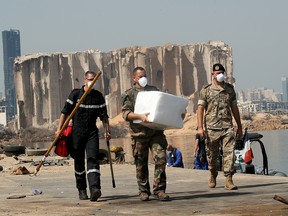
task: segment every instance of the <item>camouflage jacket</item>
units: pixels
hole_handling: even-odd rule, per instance
[[[236,94],[233,85],[225,82],[223,88],[216,86],[213,81],[212,84],[207,85],[202,88],[200,92],[199,100],[198,101],[198,105],[203,105],[205,109],[204,123],[206,128],[209,129],[220,130],[233,127],[232,120],[232,114],[231,107],[235,102],[237,105]]]
[[[160,91],[156,87],[147,85],[144,88],[144,90],[138,88],[137,89],[135,85],[133,87],[125,91],[125,92],[122,96],[122,115],[124,119],[124,120],[128,121],[127,118],[130,112],[134,112],[134,108],[137,96],[140,91]],[[149,138],[157,134],[163,134],[163,130],[154,130],[140,124],[133,123],[133,121],[129,121],[129,125],[131,130],[130,132],[132,137],[145,138]]]

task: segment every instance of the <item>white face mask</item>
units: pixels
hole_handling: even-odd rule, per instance
[[[225,77],[223,73],[221,73],[217,75],[216,78],[218,82],[223,82]]]
[[[88,81],[87,84],[88,88],[92,83],[92,81]],[[93,85],[92,90],[95,86],[95,83],[94,86]]]
[[[141,87],[145,87],[147,85],[147,81],[148,82],[146,77],[141,77],[138,81],[138,82]]]

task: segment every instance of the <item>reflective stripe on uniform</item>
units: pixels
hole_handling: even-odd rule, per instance
[[[85,174],[85,170],[81,172],[77,172],[75,169],[75,174],[80,175],[81,175]]]
[[[100,171],[97,169],[89,169],[87,172],[87,174],[95,172],[100,174]]]
[[[102,108],[106,106],[106,104],[98,105],[90,105],[80,104],[80,107],[83,108],[91,109],[96,108]]]
[[[72,105],[74,104],[72,100],[68,99],[67,98],[66,102]]]

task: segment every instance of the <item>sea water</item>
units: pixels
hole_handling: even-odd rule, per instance
[[[269,131],[258,131],[257,133],[263,135],[263,138],[261,138],[262,143],[263,142],[266,152],[268,160],[268,170],[271,170],[283,172],[287,174],[288,176],[288,158],[287,153],[288,155],[288,130],[271,130]],[[255,142],[253,142],[251,146],[254,156],[253,163],[256,167],[263,166],[263,159],[259,143]]]
[[[263,142],[266,152],[268,160],[268,170],[272,170],[286,173],[288,176],[288,155],[288,130],[273,130],[269,131],[254,131],[250,133],[258,133],[264,136],[260,140]],[[195,140],[195,136],[167,136],[168,143],[179,149],[182,153],[183,160],[185,168],[189,169],[193,169],[194,165],[193,164],[194,161],[193,152]],[[112,139],[110,142],[110,146],[119,146],[123,147],[125,154],[125,162],[133,162],[133,156],[131,146],[132,142],[130,138],[119,138],[117,139]],[[263,158],[260,146],[258,142],[252,142],[251,146],[254,156],[253,163],[255,167],[260,169],[263,165]],[[102,140],[100,147],[105,149],[105,141]],[[151,153],[150,156],[151,163],[153,162],[151,159]]]

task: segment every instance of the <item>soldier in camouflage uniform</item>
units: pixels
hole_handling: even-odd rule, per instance
[[[147,81],[145,69],[141,67],[136,67],[133,71],[133,77],[134,83],[132,88],[128,89],[122,97],[122,112],[123,118],[127,121],[129,121],[131,132],[133,155],[135,159],[136,169],[136,174],[139,191],[140,200],[144,201],[148,201],[151,194],[150,189],[149,178],[148,161],[149,149],[151,150],[155,164],[153,190],[153,195],[158,199],[164,201],[169,200],[169,196],[165,193],[166,187],[166,153],[167,141],[163,130],[157,130],[151,129],[140,124],[133,123],[133,120],[140,120],[144,122],[148,122],[147,116],[148,118],[149,113],[141,114],[134,113],[134,106],[138,92],[143,91],[159,91],[156,87],[147,85]]]
[[[207,141],[206,150],[207,151],[208,165],[211,175],[207,185],[211,188],[216,188],[216,180],[218,173],[218,158],[219,148],[222,143],[223,151],[223,171],[226,178],[225,189],[236,190],[237,186],[233,184],[232,178],[234,171],[234,154],[236,135],[238,139],[242,138],[242,127],[236,98],[236,94],[232,85],[224,82],[224,76],[225,68],[220,64],[214,64],[212,74],[213,79],[211,84],[205,86],[201,89],[198,104],[197,116],[198,128],[198,134],[203,137],[206,137]],[[237,124],[237,133],[234,132],[232,121],[232,114]]]

